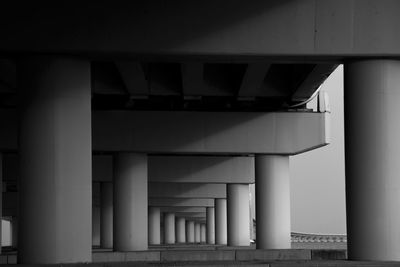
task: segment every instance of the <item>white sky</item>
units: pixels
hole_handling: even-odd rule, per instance
[[[330,76],[322,86],[322,90],[328,92],[331,111],[331,143],[327,146],[302,154],[290,157],[291,193],[291,211],[292,231],[298,232],[332,234],[346,234],[345,215],[344,155],[344,136],[343,113],[343,68],[341,64]]]

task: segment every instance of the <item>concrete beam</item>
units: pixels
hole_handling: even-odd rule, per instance
[[[337,64],[317,64],[311,71],[302,83],[300,84],[292,95],[292,101],[303,101],[308,99],[329,76],[337,67]]]
[[[161,207],[160,211],[163,212],[167,212],[184,213],[204,213],[206,212],[206,208],[204,207],[175,207],[171,206],[173,207]]]
[[[173,207],[171,206],[178,207],[213,207],[214,205],[214,199],[212,198],[206,199],[208,198],[149,198],[148,204],[149,206],[162,207]]]
[[[329,123],[329,113],[297,112],[275,112],[271,113],[249,112],[193,112],[121,111],[98,111],[93,113],[93,149],[99,151],[129,151],[162,153],[218,153],[241,154],[254,153],[292,155],[300,153],[320,147],[329,143],[328,127]]]
[[[253,96],[265,96],[265,90],[261,90],[266,75],[271,65],[267,63],[252,63],[248,65],[245,74],[243,78],[241,86],[237,96],[241,97],[246,96],[246,97]]]
[[[187,62],[181,64],[182,80],[183,95],[194,96],[200,96],[204,95],[204,90],[206,86],[204,82],[203,75],[204,70],[203,67],[203,63],[197,62]]]
[[[306,57],[321,57],[326,60],[337,59],[341,60],[345,57],[363,56],[388,57],[400,55],[400,40],[399,31],[400,19],[398,15],[399,2],[395,0],[384,1],[378,0],[366,1],[362,0],[348,1],[327,0],[322,2],[297,0],[289,1],[271,1],[255,0],[245,5],[239,0],[230,1],[228,9],[225,1],[206,0],[188,4],[184,1],[166,5],[162,0],[152,1],[101,4],[94,0],[84,2],[77,8],[73,5],[60,5],[50,6],[34,2],[24,4],[24,10],[12,0],[4,4],[3,9],[8,11],[0,17],[0,33],[2,37],[0,51],[6,52],[69,53],[88,56],[105,55],[152,56],[156,55],[171,56],[225,56],[231,60],[233,56],[242,57],[260,57],[264,60],[267,55],[282,61],[287,57],[298,57],[301,61]],[[74,14],[74,23],[69,23],[67,14]],[[53,38],[53,32],[63,32],[59,38]],[[18,23],[8,23],[14,20]]]
[[[149,197],[170,198],[226,198],[226,184],[207,184],[185,183],[166,183],[150,182],[148,187],[149,193]]]
[[[254,157],[239,157],[217,156],[150,156],[148,165],[149,167],[149,181],[154,182],[174,182],[197,183],[254,183]]]
[[[125,85],[128,92],[131,96],[149,95],[149,90],[147,81],[146,81],[144,73],[142,68],[140,62],[130,61],[116,61],[115,63],[120,73]]]
[[[93,151],[114,152],[122,151],[154,153],[183,153],[206,154],[214,153],[237,154],[254,154],[252,153],[283,155],[293,155],[317,148],[328,144],[330,140],[329,135],[329,113],[297,112],[205,112],[128,111],[94,111],[92,119]],[[17,121],[16,110],[1,110],[0,115],[0,124],[3,128],[0,132],[0,149],[17,151]]]
[[[196,183],[254,183],[254,157],[210,156],[148,156],[148,180],[151,182],[173,182]],[[113,174],[113,155],[93,155],[93,181],[100,182],[112,182]]]

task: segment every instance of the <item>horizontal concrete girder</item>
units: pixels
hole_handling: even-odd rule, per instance
[[[98,151],[130,151],[160,153],[219,153],[242,154],[255,153],[293,155],[323,146],[329,143],[329,113],[297,112],[201,112],[117,111],[98,111],[93,113],[93,150]]]
[[[213,207],[214,205],[214,198],[206,199],[208,198],[149,198],[148,203],[149,206],[162,207]]]
[[[204,207],[176,207],[172,206],[170,207],[161,207],[160,211],[163,212],[168,212],[185,213],[204,213],[206,212],[206,208]]]
[[[31,2],[25,3],[23,10],[17,2],[9,1],[4,3],[3,9],[7,11],[0,18],[0,32],[3,40],[0,44],[0,51],[7,52],[64,53],[88,56],[108,55],[147,56],[207,56],[208,60],[212,56],[240,57],[269,56],[297,57],[301,59],[319,56],[328,60],[357,56],[380,57],[400,56],[400,38],[397,34],[399,29],[400,21],[398,14],[399,3],[395,0],[387,1],[377,0],[367,1],[363,0],[347,1],[327,0],[322,2],[298,0],[286,1],[275,1],[255,0],[245,4],[241,1],[230,1],[228,7],[225,1],[216,1],[208,0],[190,3],[186,1],[167,3],[161,0],[117,3],[113,2],[102,3],[92,0],[80,4],[78,9],[76,5],[58,5],[50,6],[43,3]],[[65,14],[74,14],[74,23],[68,23],[69,17]],[[53,38],[53,32],[63,32],[59,38]]]
[[[151,182],[174,182],[197,183],[254,183],[254,157],[209,156],[148,156],[148,180]],[[93,181],[112,181],[113,173],[113,162],[112,155],[93,155]]]
[[[149,181],[154,182],[160,182],[213,183],[254,183],[254,157],[239,157],[217,156],[150,156],[148,159],[148,173]]]
[[[114,152],[123,151],[157,153],[192,153],[204,154],[211,153],[250,154],[254,153],[292,155],[300,153],[329,144],[330,139],[329,132],[329,113],[298,112],[195,112],[135,111],[93,111],[92,115],[93,151]],[[0,124],[3,128],[0,132],[0,149],[17,151],[17,120],[16,111],[3,109],[0,113]]]
[[[148,197],[171,198],[226,198],[226,184],[208,184],[186,183],[168,183],[150,182],[148,186]]]

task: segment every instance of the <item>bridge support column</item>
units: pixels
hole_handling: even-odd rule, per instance
[[[215,244],[215,211],[214,207],[207,207],[206,210],[206,225],[207,223],[206,240],[207,244]]]
[[[175,244],[175,214],[170,212],[166,212],[168,213],[164,213],[164,243],[167,244]]]
[[[200,226],[200,242],[202,243],[206,243],[206,237],[207,229],[206,224],[202,223]]]
[[[90,262],[92,257],[92,181],[91,98],[90,62],[82,59],[47,56],[41,57],[37,56],[18,62],[18,86],[20,95],[19,124],[20,186],[20,209],[18,262],[26,264],[45,264]]]
[[[148,212],[148,231],[149,245],[159,245],[160,243],[160,208],[158,207],[149,207]]]
[[[344,70],[345,139],[346,179],[348,258],[354,260],[377,260],[400,261],[400,215],[399,211],[400,195],[400,166],[399,158],[400,144],[399,140],[400,132],[400,92],[399,88],[400,80],[400,60],[365,60],[346,63]]]
[[[255,186],[256,194],[256,220],[257,224],[256,235],[256,243],[257,249],[286,249],[291,248],[291,235],[290,212],[290,191],[289,168],[289,156],[261,155],[256,155],[255,160],[255,176],[256,182]]]
[[[215,199],[215,243],[221,245],[226,245],[227,243],[227,206],[226,199]]]
[[[192,221],[186,220],[186,242],[189,243],[194,243],[195,241],[195,232],[194,221]]]
[[[147,155],[131,153],[118,153],[114,159],[114,221],[113,225],[114,229],[114,234],[113,238],[115,251],[125,251],[146,250],[148,247],[148,223],[147,182]]]
[[[201,241],[201,231],[200,224],[199,222],[195,222],[194,226],[195,236],[195,243],[200,243]]]
[[[228,231],[227,240],[228,246],[250,246],[250,239],[249,204],[249,188],[248,184],[227,184],[227,221]]]
[[[113,244],[113,184],[110,182],[102,182],[100,186],[100,196],[101,200],[100,203],[101,207],[100,216],[101,216],[100,223],[100,246],[103,248],[112,248]]]
[[[186,243],[186,232],[185,225],[186,227],[186,222],[185,218],[181,217],[177,217],[179,218],[176,218],[176,230],[175,228],[176,236],[176,242],[179,243]]]

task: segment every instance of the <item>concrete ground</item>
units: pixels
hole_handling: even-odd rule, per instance
[[[304,267],[308,266],[313,267],[327,267],[342,266],[346,267],[355,266],[400,266],[400,262],[381,262],[359,261],[351,261],[347,260],[347,252],[345,248],[345,244],[297,244],[291,247],[300,247],[300,248],[272,250],[255,250],[255,246],[247,247],[230,247],[215,245],[198,244],[190,245],[177,245],[168,245],[152,246],[148,251],[122,252],[115,252],[105,249],[93,249],[93,263],[71,264],[71,266],[100,267],[160,266],[242,266],[291,267],[299,266]],[[15,265],[17,256],[15,251],[4,251],[0,258],[0,264],[5,265]],[[50,266],[66,266],[58,264]]]

